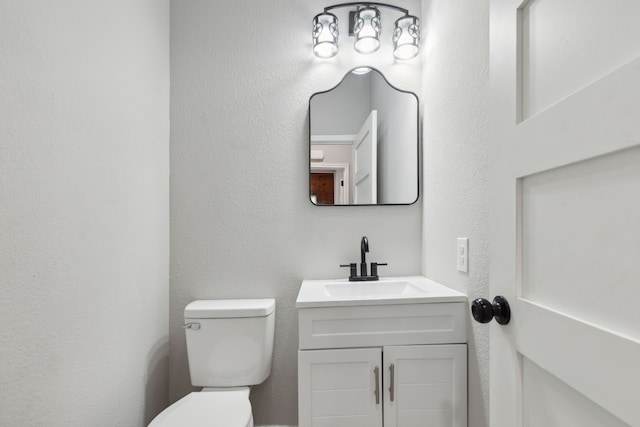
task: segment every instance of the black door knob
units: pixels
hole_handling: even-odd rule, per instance
[[[491,304],[487,299],[479,298],[473,301],[471,305],[471,309],[473,317],[475,320],[481,323],[489,323],[494,317],[499,324],[504,325],[508,324],[511,316],[510,307],[506,299],[501,296],[496,296]]]

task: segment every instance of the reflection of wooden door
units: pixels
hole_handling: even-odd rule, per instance
[[[377,111],[373,109],[363,124],[354,141],[354,154],[353,158],[354,164],[354,204],[377,204]]]
[[[509,325],[490,324],[491,427],[640,427],[640,292],[638,266],[640,259],[640,37],[640,3],[635,0],[576,0],[554,1],[491,0],[491,164],[492,218],[490,232],[491,296],[504,295],[511,304],[512,319]]]
[[[311,194],[316,196],[316,205],[334,205],[334,189],[335,185],[334,180],[336,176],[332,173],[320,173],[312,172],[310,180],[311,190]]]

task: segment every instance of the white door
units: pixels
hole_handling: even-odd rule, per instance
[[[491,411],[491,427],[597,427],[640,426],[640,24],[640,3],[636,0],[491,0],[491,199],[490,258],[491,297],[503,294],[511,304],[512,320],[506,327],[491,322]]]
[[[359,348],[357,349],[302,350],[298,351],[299,412],[299,427],[382,427],[382,391],[381,348]]]
[[[467,421],[467,344],[456,344],[454,345],[433,345],[387,346],[383,350],[384,427],[466,427]]]
[[[354,141],[354,204],[377,204],[377,111],[373,109],[363,124]]]

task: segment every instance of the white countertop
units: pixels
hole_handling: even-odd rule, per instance
[[[304,280],[301,285],[296,302],[296,308],[375,305],[429,303],[466,302],[468,297],[464,294],[421,276],[411,276],[409,277],[387,277],[381,278],[377,281],[350,282],[346,279],[314,280]]]

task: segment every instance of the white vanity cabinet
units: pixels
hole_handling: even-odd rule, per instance
[[[467,427],[467,344],[447,345],[391,346],[383,348],[383,365],[385,369],[383,379],[384,401],[384,427]]]
[[[427,345],[321,350],[300,350],[298,359],[299,391],[299,427],[462,427],[467,425],[466,404],[467,384],[466,371],[467,350],[465,344],[449,345]]]
[[[382,364],[380,348],[365,348],[361,349],[346,349],[298,351],[299,415],[299,427],[382,427],[382,387],[381,374]]]
[[[359,286],[339,281],[304,281],[297,299],[299,335],[298,378],[299,427],[467,427],[467,393],[466,296],[421,277],[391,278],[368,287],[365,283]]]

